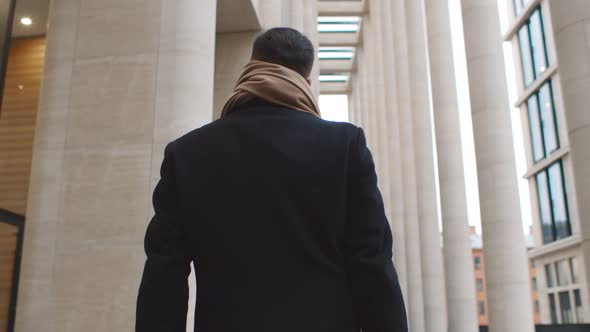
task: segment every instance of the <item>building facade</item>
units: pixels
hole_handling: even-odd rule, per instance
[[[582,141],[587,142],[590,120],[590,110],[582,92],[590,86],[588,55],[588,30],[581,27],[588,25],[590,10],[587,1],[547,1],[515,0],[508,2],[509,29],[504,33],[504,39],[512,44],[518,92],[518,97],[513,106],[520,108],[526,149],[527,172],[523,175],[529,182],[535,240],[539,245],[529,253],[539,271],[539,296],[542,323],[575,323],[588,322],[590,311],[588,295],[588,286],[590,274],[588,237],[590,224],[587,193],[590,173],[587,147]]]
[[[407,307],[412,332],[472,332],[487,324],[492,332],[533,332],[535,323],[590,323],[590,171],[590,112],[587,93],[590,89],[590,6],[589,0],[277,0],[128,0],[106,1],[72,0],[0,0],[0,45],[5,46],[0,71],[4,87],[0,121],[0,260],[10,263],[0,266],[0,330],[61,332],[133,330],[135,301],[144,259],[142,240],[151,215],[150,196],[156,183],[165,145],[180,135],[215,120],[250,54],[252,41],[261,30],[286,25],[306,33],[319,50],[312,77],[315,95],[347,95],[349,121],[364,128],[375,162],[386,211],[394,237],[394,257]],[[468,96],[477,170],[483,245],[472,248],[464,158],[459,103]],[[529,248],[523,234],[517,176],[528,178],[532,209],[535,248]],[[511,105],[520,109],[525,137],[527,174],[516,174]],[[455,19],[463,22],[461,49],[466,62],[458,63],[451,25]],[[505,76],[504,43],[512,43],[516,78]],[[460,95],[457,66],[465,66],[469,96]],[[518,100],[509,100],[507,80],[517,79]],[[509,28],[501,31],[499,15],[508,15]],[[460,15],[452,18],[448,8],[458,4]],[[194,327],[191,306],[187,329]],[[508,8],[507,13],[498,11],[498,1]],[[192,299],[197,285],[191,284]]]

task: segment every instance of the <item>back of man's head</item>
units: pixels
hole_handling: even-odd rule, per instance
[[[297,72],[307,79],[310,76],[315,56],[314,46],[307,37],[295,29],[280,27],[268,30],[258,36],[253,44],[252,60],[258,60],[278,64],[291,69]]]

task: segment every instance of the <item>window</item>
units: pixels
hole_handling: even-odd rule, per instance
[[[545,271],[547,286],[548,288],[552,288],[554,284],[553,279],[553,277],[551,271],[551,266],[550,264],[546,264],[545,267]]]
[[[556,240],[562,239],[571,236],[571,226],[569,219],[566,197],[566,190],[563,177],[563,172],[561,162],[550,165],[548,171],[550,195],[552,203],[552,207],[553,221],[555,229],[555,236]]]
[[[549,294],[549,303],[550,307],[551,323],[553,324],[557,324],[558,322],[557,316],[557,312],[555,298],[554,294]]]
[[[528,116],[533,156],[533,160],[536,162],[540,161],[550,155],[551,153],[559,148],[559,143],[552,89],[551,80],[541,85],[541,88],[531,95],[527,101]]]
[[[319,49],[318,56],[320,60],[351,60],[354,54],[354,47],[320,47]]]
[[[535,78],[537,78],[547,69],[548,65],[548,58],[546,48],[545,38],[544,34],[542,17],[540,7],[533,12],[530,18],[529,29],[530,29],[531,45],[531,49],[534,66]]]
[[[484,316],[485,314],[485,303],[482,301],[478,301],[478,313],[480,316]]]
[[[577,323],[583,323],[584,321],[584,317],[582,304],[580,291],[581,290],[578,289],[574,290],[574,303],[576,315],[576,319]]]
[[[535,313],[538,313],[536,314],[540,313],[540,305],[538,300],[535,300]]]
[[[556,262],[555,263],[556,279],[558,287],[559,286],[566,286],[570,284],[570,280],[569,276],[570,276],[567,266],[567,260],[563,259]]]
[[[531,0],[514,0],[514,2],[515,16],[519,16],[524,8]]]
[[[536,180],[538,196],[538,201],[540,213],[540,220],[542,228],[543,242],[545,244],[571,236],[571,224],[569,218],[566,190],[564,181],[562,165],[561,161],[557,161],[544,170],[536,174]]]
[[[319,81],[322,82],[342,83],[347,82],[349,78],[347,73],[327,73],[319,75]]]
[[[545,155],[546,156],[559,148],[558,132],[556,122],[552,85],[551,80],[542,85],[538,92],[538,96],[540,115],[542,127]]]
[[[536,94],[532,94],[527,101],[528,116],[531,139],[533,158],[535,162],[542,160],[545,156],[541,121],[538,103],[538,99]]]
[[[360,18],[352,16],[350,17],[343,17],[320,16],[318,19],[318,33],[354,33],[358,31],[360,20]]]
[[[542,171],[536,175],[536,182],[537,186],[538,200],[542,233],[543,243],[546,244],[555,241],[553,225],[551,213],[551,202],[549,196],[549,192],[547,179],[546,172]]]
[[[522,11],[523,7],[522,0],[514,0],[514,6],[515,16],[519,16]]]
[[[536,263],[535,260],[531,259],[530,262],[531,268],[535,268],[536,267]]]
[[[518,34],[524,82],[525,86],[529,86],[535,79],[539,78],[549,65],[549,61],[546,47],[541,8],[539,7],[533,12],[528,20],[520,29]]]
[[[537,282],[537,278],[535,277],[533,277],[532,280],[532,286],[534,290],[537,290],[538,288]]]
[[[534,73],[532,56],[530,52],[530,39],[529,34],[528,25],[525,25],[519,30],[518,35],[520,47],[521,60],[523,73],[523,78],[525,86],[529,86],[534,80]]]
[[[571,306],[569,292],[567,291],[563,291],[565,292],[559,292],[559,302],[561,310],[561,314],[562,324],[569,324],[574,323],[573,314],[573,312]]]
[[[478,292],[483,292],[483,280],[481,278],[477,278],[476,281],[476,287]]]
[[[579,270],[578,261],[577,257],[572,257],[569,259],[571,276],[572,283],[577,284],[579,281]]]
[[[475,256],[474,259],[474,266],[476,270],[480,270],[481,268],[481,260],[480,256]]]

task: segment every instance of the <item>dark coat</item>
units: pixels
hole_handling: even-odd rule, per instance
[[[185,332],[188,295],[187,279],[192,260],[196,268],[197,295],[195,332],[359,332],[406,332],[407,328],[405,308],[396,273],[392,261],[392,235],[385,215],[373,162],[362,130],[350,124],[324,121],[312,115],[257,101],[232,112],[225,118],[191,132],[167,146],[161,172],[161,179],[154,192],[155,215],[147,230],[145,241],[147,260],[138,296],[136,332]]]

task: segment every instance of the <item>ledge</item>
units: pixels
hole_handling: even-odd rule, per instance
[[[565,250],[573,248],[582,244],[582,239],[579,234],[575,234],[567,238],[556,241],[551,243],[528,251],[528,256],[533,259],[538,258],[552,254],[556,252]]]

